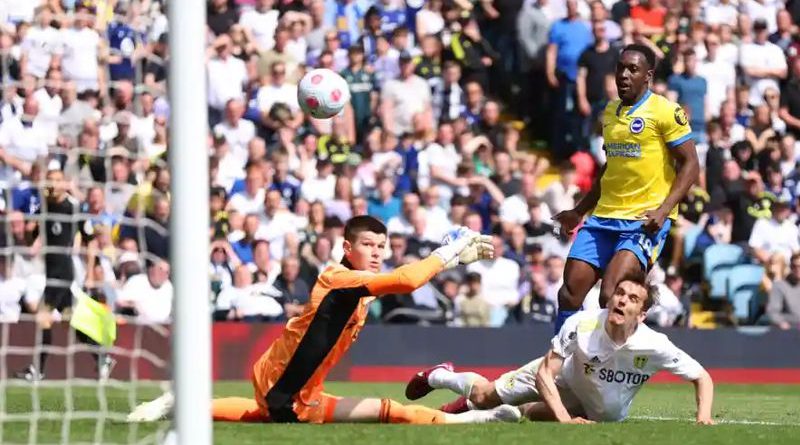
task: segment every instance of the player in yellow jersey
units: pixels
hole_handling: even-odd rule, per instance
[[[656,62],[655,54],[648,46],[633,44],[625,47],[616,66],[615,79],[620,99],[610,102],[603,113],[603,137],[607,160],[591,190],[573,209],[555,215],[554,220],[559,223],[562,234],[572,234],[587,213],[592,212],[578,233],[569,254],[564,273],[564,283],[558,293],[559,309],[556,325],[556,333],[567,318],[579,310],[588,291],[602,278],[600,305],[605,305],[622,277],[637,269],[648,270],[657,259],[677,212],[677,207],[699,175],[699,165],[686,114],[680,106],[650,91],[649,86],[653,76]]]

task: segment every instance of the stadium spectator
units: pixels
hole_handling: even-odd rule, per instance
[[[795,253],[791,256],[790,267],[790,272],[786,279],[777,281],[774,285],[769,295],[766,312],[771,324],[783,330],[794,328],[800,329],[800,253]]]
[[[706,309],[717,309],[693,293],[698,283],[683,257],[695,258],[713,244],[757,242],[788,211],[782,226],[797,222],[800,206],[784,210],[774,199],[798,203],[797,137],[800,133],[798,43],[792,39],[794,5],[777,2],[619,2],[533,0],[474,4],[430,0],[417,5],[367,0],[290,2],[209,0],[207,58],[209,124],[197,128],[207,133],[210,157],[211,199],[210,240],[230,242],[229,262],[238,259],[256,269],[253,246],[256,242],[263,281],[281,258],[299,257],[299,276],[308,283],[341,255],[341,225],[351,215],[372,214],[406,235],[391,238],[403,251],[389,264],[402,264],[410,254],[424,256],[452,227],[461,224],[502,237],[505,257],[521,269],[515,296],[526,296],[507,322],[550,319],[546,298],[548,263],[566,255],[571,239],[554,235],[550,217],[588,189],[605,160],[600,134],[601,109],[618,94],[609,81],[618,50],[631,43],[647,44],[660,58],[651,90],[658,94],[675,94],[689,113],[706,171],[680,208],[682,214],[660,267],[671,270],[667,277],[653,275],[658,285],[680,278],[686,285],[672,293]],[[167,256],[170,187],[169,180],[168,21],[161,7],[140,9],[140,2],[117,2],[111,12],[104,3],[78,2],[71,9],[56,2],[32,1],[10,16],[0,15],[0,72],[5,86],[0,105],[0,176],[8,211],[0,219],[6,225],[14,276],[33,276],[25,291],[33,305],[41,295],[42,251],[26,234],[24,216],[42,207],[39,184],[48,165],[60,166],[94,231],[99,257],[92,269],[88,256],[80,255],[77,283],[92,275],[94,289],[106,293],[135,277],[136,261]],[[332,120],[309,119],[296,101],[297,83],[305,71],[320,67],[340,68],[351,89],[351,108]],[[410,308],[436,322],[448,319],[448,303],[427,287],[410,297]],[[778,260],[795,247],[777,248],[762,241],[756,255],[768,267],[770,280],[780,280]],[[693,252],[681,252],[688,232],[701,231]],[[232,305],[218,300],[219,316],[227,317]],[[414,213],[402,208],[408,199],[417,199]],[[463,285],[463,269],[447,275]],[[222,250],[211,269],[223,268]],[[567,158],[578,168],[559,168]]]
[[[137,274],[130,278],[121,289],[115,303],[117,307],[122,313],[135,316],[136,323],[147,324],[167,323],[171,320],[173,299],[173,287],[169,279],[170,267],[166,261],[159,259],[155,259],[148,265],[146,274]]]
[[[480,274],[482,294],[491,307],[490,325],[495,327],[505,324],[509,309],[519,303],[520,297],[518,290],[518,284],[520,277],[520,269],[517,263],[504,257],[504,241],[500,236],[494,235],[491,240],[495,250],[495,258],[491,260],[485,260],[470,264],[467,268],[467,273],[472,272]]]
[[[282,303],[284,313],[287,318],[291,318],[302,313],[304,306],[308,301],[310,293],[310,285],[299,276],[300,272],[300,260],[295,256],[287,256],[283,258],[281,265],[281,273],[275,280],[274,287],[280,294],[278,301]]]
[[[466,283],[462,290],[454,300],[456,314],[455,315],[455,320],[458,326],[471,327],[490,327],[490,307],[484,298],[481,287],[481,275],[476,272],[471,272],[466,275]]]

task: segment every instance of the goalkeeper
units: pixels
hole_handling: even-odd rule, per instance
[[[367,318],[369,304],[377,295],[409,293],[426,283],[443,269],[492,257],[494,252],[489,238],[463,228],[453,233],[450,242],[436,250],[427,258],[399,268],[390,273],[379,273],[383,262],[387,229],[381,222],[371,216],[357,216],[348,221],[345,228],[344,257],[342,263],[328,268],[318,278],[303,313],[289,321],[281,335],[254,365],[252,379],[255,395],[254,399],[238,398],[214,399],[212,406],[214,420],[221,421],[303,423],[370,422],[415,424],[476,423],[500,421],[517,421],[521,416],[517,408],[504,405],[485,411],[471,411],[459,414],[450,414],[422,406],[405,406],[391,399],[337,397],[324,392],[323,383],[329,372],[341,359],[355,341]],[[171,410],[173,398],[169,393],[153,401],[140,405],[128,418],[132,421],[152,421],[165,417]]]

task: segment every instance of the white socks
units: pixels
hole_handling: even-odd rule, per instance
[[[484,378],[478,374],[471,372],[456,373],[442,368],[438,368],[429,373],[428,382],[430,386],[436,389],[448,389],[469,399],[474,382]]]
[[[446,423],[482,423],[505,422],[519,422],[522,416],[518,408],[508,405],[502,405],[490,410],[483,410],[469,411],[458,414],[446,414]]]

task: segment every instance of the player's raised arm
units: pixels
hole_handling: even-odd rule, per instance
[[[490,238],[464,228],[452,232],[447,242],[424,259],[398,268],[390,273],[379,273],[384,258],[387,229],[382,223],[371,216],[358,216],[349,220],[345,228],[344,257],[343,264],[347,267],[330,274],[323,274],[319,280],[328,281],[325,285],[335,289],[354,289],[359,296],[377,296],[393,293],[409,293],[425,284],[435,275],[446,268],[452,268],[459,264],[468,264],[479,260],[492,258],[494,250]]]

